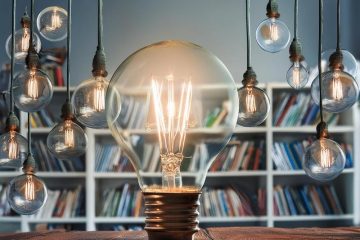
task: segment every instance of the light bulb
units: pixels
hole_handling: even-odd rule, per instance
[[[295,89],[299,89],[305,87],[308,81],[309,75],[308,71],[304,65],[303,66],[302,62],[295,61],[292,65],[287,72],[286,77],[288,83],[291,87]]]
[[[270,108],[270,102],[268,97],[266,93],[262,90],[254,86],[244,86],[238,90],[239,104],[238,124],[247,127],[256,126],[262,123],[267,118]]]
[[[325,111],[332,112],[336,113],[344,111],[350,108],[358,99],[359,94],[359,90],[358,85],[355,79],[349,74],[340,70],[331,70],[322,74],[322,87],[323,107]],[[313,99],[316,104],[319,104],[320,95],[319,92],[319,81],[317,76],[312,83],[311,88],[311,94]]]
[[[17,168],[21,167],[22,163],[26,159],[28,147],[27,149],[27,140],[21,135],[15,131],[11,130],[1,135],[0,136],[0,165],[8,167]]]
[[[47,137],[47,144],[48,148],[52,154],[56,157],[60,159],[68,159],[82,155],[85,153],[87,144],[87,137],[83,129],[71,120],[65,120],[58,124],[52,129]]]
[[[329,181],[337,177],[343,170],[345,166],[346,157],[342,149],[337,143],[332,140],[325,138],[320,138],[312,143],[307,149],[304,156],[303,161],[303,168],[308,176],[316,180],[324,182]]]
[[[53,92],[53,87],[51,82],[48,77],[45,73],[38,69],[28,69],[21,72],[15,77],[13,85],[14,100],[16,107],[23,111],[28,112],[33,112],[41,110],[49,104],[52,98]]]
[[[25,174],[18,176],[11,180],[7,189],[7,199],[12,209],[16,212],[22,215],[31,215],[35,213],[42,207],[43,207],[47,199],[47,190],[45,185],[43,181],[34,175],[32,174]]]
[[[269,18],[261,22],[257,28],[256,33],[256,38],[257,42],[262,49],[268,52],[274,53],[282,50],[287,47],[290,41],[290,32],[288,28],[285,23],[280,20],[276,18]]]
[[[30,39],[30,31],[29,27],[23,27],[15,32],[15,53],[14,58],[16,63],[24,64],[28,51]],[[40,39],[36,33],[33,33],[33,44],[36,51],[37,52],[39,52],[41,48],[41,43]],[[12,48],[12,35],[11,35],[7,38],[6,43],[6,52],[9,58],[11,58]]]
[[[66,10],[60,7],[56,6],[51,6],[53,7],[48,7],[42,10],[39,14],[37,18],[37,27],[41,35],[46,39],[50,41],[59,41],[65,39],[67,35],[67,19],[68,19]]]
[[[120,112],[119,100],[119,95],[117,98],[118,100],[113,102],[110,106],[106,106],[105,103],[106,92],[109,84],[108,80],[103,77],[94,77],[88,80],[82,82],[75,90],[72,96],[72,104],[74,107],[74,114],[77,120],[85,126],[91,128],[107,128],[106,113],[105,111],[106,107],[109,107],[115,116]]]

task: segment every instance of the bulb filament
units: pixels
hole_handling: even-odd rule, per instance
[[[328,148],[322,147],[321,146],[320,155],[320,164],[322,168],[330,168],[333,163],[333,158],[331,156],[330,150]]]
[[[332,95],[334,99],[338,101],[343,99],[343,91],[342,84],[340,79],[340,75],[338,71],[336,71],[333,73],[332,90]]]
[[[24,52],[28,51],[30,38],[29,28],[24,28],[23,31],[23,33],[21,41],[21,51]]]
[[[293,77],[293,83],[295,86],[299,86],[300,84],[300,69],[299,64],[300,63],[296,62],[295,61],[292,73]]]
[[[71,125],[71,120],[65,120],[65,133],[64,140],[65,146],[69,148],[73,148],[75,144],[74,143],[74,131]]]
[[[62,21],[58,13],[57,14],[57,10],[55,9],[52,14],[51,17],[51,25],[46,27],[48,31],[53,31],[61,27],[62,25]]]
[[[27,82],[27,94],[30,98],[34,99],[38,99],[39,95],[39,90],[38,81],[35,77],[35,71],[31,70],[30,71],[30,77]]]
[[[34,183],[32,179],[32,177],[31,175],[27,175],[27,179],[25,185],[25,190],[24,194],[25,199],[29,201],[33,201],[35,198],[35,188]]]
[[[94,90],[94,94],[93,105],[94,109],[98,112],[104,111],[105,109],[105,90],[102,83],[100,82],[98,82]]]
[[[255,97],[251,89],[252,88],[248,89],[248,91],[245,99],[246,103],[246,109],[248,113],[252,113],[256,112],[256,102]]]
[[[275,19],[271,19],[270,28],[270,40],[275,41],[277,41],[279,38],[278,26],[277,25],[275,22]]]
[[[8,158],[13,160],[18,158],[19,150],[19,146],[16,140],[16,132],[14,131],[10,131],[10,136],[9,145]]]

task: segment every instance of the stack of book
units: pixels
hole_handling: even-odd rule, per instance
[[[56,65],[58,64],[49,63],[47,64],[43,64],[41,67],[42,71],[47,74],[49,78],[53,85],[54,86],[64,87],[65,86],[64,82],[63,71],[62,66]]]
[[[119,188],[113,189],[108,189],[104,191],[102,196],[103,202],[101,208],[101,212],[97,215],[107,217],[122,217],[131,216],[136,217],[143,216],[144,212],[143,205],[143,197],[141,192],[137,186],[125,184]]]
[[[208,217],[234,217],[245,216],[266,215],[266,194],[265,189],[258,189],[258,195],[252,196],[250,197],[245,193],[241,191],[236,187],[230,187],[223,189],[215,189],[205,188],[202,194],[200,201],[200,215]]]
[[[304,215],[315,215],[338,214],[343,214],[343,210],[333,185],[328,185],[318,186],[314,185],[296,186],[282,186],[278,185],[274,187],[273,200],[274,198],[274,214],[277,216]]]
[[[308,139],[300,141],[299,140],[288,143],[289,142],[276,142],[273,144],[272,153],[271,157],[273,162],[276,169],[285,171],[288,170],[297,170],[302,169],[302,159],[305,153],[306,149],[313,141],[312,139]],[[345,168],[353,168],[353,154],[352,147],[350,144],[340,143],[341,146],[345,153],[346,157]]]
[[[318,123],[320,118],[319,111],[319,107],[311,98],[310,94],[301,92],[297,93],[299,92],[293,93],[284,92],[279,94],[277,98],[274,101],[274,105],[273,126],[295,126],[310,125],[314,125]],[[337,125],[339,118],[339,114],[329,113],[324,113],[324,119],[328,125]]]
[[[52,113],[52,112],[46,109],[39,110],[41,111],[31,113],[30,118],[30,125],[32,128],[51,127],[56,123],[57,123],[59,119],[55,118],[55,117]]]
[[[72,189],[50,190],[48,188],[48,198],[45,204],[45,206],[40,209],[38,213],[35,214],[34,218],[43,219],[49,219],[54,217],[59,218],[67,218],[85,216],[85,191],[82,186],[78,186],[76,189]]]
[[[98,172],[134,172],[134,169],[130,161],[126,155],[124,155],[120,148],[116,145],[108,144],[98,144],[98,142],[95,146],[95,151],[96,153],[95,157],[96,161],[95,166],[95,170]]]
[[[3,184],[1,184],[0,187],[0,216],[12,216],[17,215],[10,207],[7,200],[7,185]]]
[[[209,171],[227,171],[250,170],[263,170],[266,168],[265,165],[266,159],[265,144],[264,140],[256,141],[246,141],[232,140],[223,151],[219,153],[216,158]]]

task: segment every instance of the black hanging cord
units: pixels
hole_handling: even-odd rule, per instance
[[[71,44],[71,40],[70,42],[71,36],[71,6],[72,1],[70,0],[68,0],[68,15],[67,32],[67,101],[70,101],[70,60]]]
[[[103,23],[102,25],[103,19],[102,10],[103,6],[103,2],[102,0],[98,0],[98,47],[99,49],[103,49],[102,36],[103,38]]]
[[[250,33],[250,18],[249,14],[250,8],[250,1],[248,0],[246,0],[246,27],[247,45],[247,68],[250,68],[251,66],[251,50]]]
[[[294,39],[298,40],[297,39],[298,33],[298,25],[297,27],[298,23],[298,0],[295,0],[294,5]]]
[[[13,0],[12,5],[12,37],[11,56],[11,70],[10,89],[10,113],[13,113],[14,111],[13,92],[13,81],[14,77],[15,59],[15,29],[16,11],[16,0]]]
[[[337,47],[336,47],[337,49],[335,50],[339,51],[340,49],[340,0],[337,0]]]
[[[30,122],[31,114],[29,111],[27,118],[28,130],[28,154],[31,155],[32,155],[31,144],[31,126]]]
[[[29,42],[30,41],[29,48],[31,48],[30,46],[33,46],[33,25],[34,9],[34,0],[31,0],[30,16],[31,21],[30,24],[30,38]]]
[[[319,81],[319,92],[320,100],[319,98],[320,108],[320,119],[322,123],[323,121],[323,115],[322,90],[322,81],[321,62],[322,44],[323,23],[323,0],[319,0],[319,33],[318,52],[318,63]]]

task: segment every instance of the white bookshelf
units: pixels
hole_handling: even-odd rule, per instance
[[[303,170],[285,171],[274,170],[271,155],[271,149],[274,141],[280,138],[285,140],[302,136],[315,135],[315,126],[279,127],[272,126],[273,118],[273,109],[263,126],[251,128],[237,126],[233,133],[248,138],[255,136],[265,139],[266,155],[266,169],[253,171],[208,172],[206,186],[223,184],[225,186],[231,182],[235,182],[264,187],[266,191],[267,198],[266,203],[267,211],[265,216],[237,217],[199,217],[202,226],[221,226],[275,226],[281,227],[302,226],[333,226],[356,225],[360,224],[360,174],[360,165],[358,161],[360,157],[360,126],[358,106],[354,106],[346,118],[345,124],[329,127],[330,134],[346,140],[353,145],[353,168],[345,169],[341,176],[334,180],[334,184],[341,202],[345,209],[343,215],[323,215],[275,216],[273,212],[273,187],[278,184],[290,185],[316,183],[306,176]],[[96,230],[98,225],[126,224],[143,225],[145,217],[101,217],[96,215],[97,199],[102,196],[99,190],[104,186],[118,186],[122,183],[131,182],[137,185],[136,173],[122,172],[95,172],[95,145],[98,139],[113,139],[109,130],[86,129],[89,143],[85,158],[85,172],[38,172],[37,176],[42,177],[50,189],[53,185],[68,187],[68,183],[83,184],[86,189],[86,216],[73,218],[61,218],[39,219],[26,216],[6,217],[0,217],[0,222],[5,227],[0,227],[1,231],[7,230],[30,231],[37,223],[66,224],[83,224],[85,229],[91,231]],[[262,86],[272,100],[274,94],[283,91],[294,91],[286,83],[271,83]],[[5,182],[18,175],[20,171],[15,172],[0,172],[1,182]],[[52,128],[37,128],[32,131],[34,136],[44,137]],[[21,133],[26,134],[25,122],[27,114],[21,113]],[[55,95],[65,96],[65,88],[55,88]],[[194,176],[194,173],[184,172],[183,176]],[[159,173],[149,173],[149,176],[159,176]],[[210,133],[217,132],[211,128]],[[55,105],[62,105],[56,101]]]

